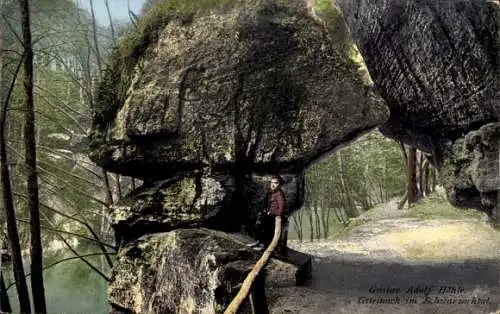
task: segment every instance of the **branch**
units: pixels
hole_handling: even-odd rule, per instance
[[[111,33],[111,37],[114,45],[115,44],[116,46],[116,40],[115,33],[112,16],[111,13],[109,5],[109,0],[105,0],[106,11],[107,11],[108,16],[110,24]]]
[[[70,111],[71,111],[75,114],[80,115],[84,115],[68,105],[61,99],[55,94],[49,90],[40,86],[41,85],[35,84],[35,87],[41,91],[42,91],[48,94],[56,99],[56,100]],[[72,81],[73,83],[73,80]]]
[[[55,178],[65,184],[69,187],[83,195],[87,196],[90,199],[102,205],[107,206],[107,204],[99,199],[96,198],[92,196],[82,192],[81,188],[73,186],[72,184],[67,181],[62,179],[56,175],[53,174],[49,171],[39,166],[37,166],[38,170],[45,173],[49,176]],[[8,146],[12,151],[13,152],[19,156],[21,156],[22,155],[9,145]]]
[[[86,222],[82,220],[70,215],[60,211],[42,202],[41,201],[40,205],[53,212],[63,217],[70,219],[79,223],[86,227],[89,231],[94,237],[94,239],[88,238],[86,236],[75,234],[74,235],[80,236],[89,240],[103,245],[116,251],[116,247],[113,246],[101,241],[99,237],[90,225]],[[16,192],[13,193],[13,194],[21,197],[26,198],[26,196],[20,193]],[[108,251],[104,251],[102,252],[106,252]],[[58,230],[53,230],[56,231]],[[60,231],[63,232],[65,231]]]
[[[48,115],[41,111],[37,110],[35,110],[35,113],[39,115],[42,118],[44,118],[54,123],[65,131],[69,133],[73,132],[72,131],[64,126],[61,122],[57,121],[56,119],[49,115]],[[25,112],[25,109],[22,107],[12,107],[14,108],[10,108],[9,111],[14,111]]]
[[[2,112],[0,119],[0,131],[3,132],[7,118],[8,104],[12,95],[13,90],[15,86],[15,83],[23,61],[25,56],[24,52],[16,68],[13,79],[12,80],[10,85],[3,105]]]
[[[86,264],[97,273],[101,276],[107,281],[109,282],[110,280],[107,276],[98,269],[84,258],[79,255],[76,251],[67,241],[63,236],[57,233],[55,234],[63,241],[70,251],[77,256]],[[47,219],[46,214],[44,214],[45,218],[49,223],[50,224],[52,224],[49,219]]]
[[[102,255],[104,253],[87,253],[89,254],[77,255],[79,256],[70,257],[62,259],[43,267],[43,270],[45,270],[57,265],[63,262],[69,261],[70,260],[79,259],[83,257],[87,257],[96,256]],[[7,290],[13,286],[14,286],[15,282],[11,283],[7,286]],[[31,273],[27,273],[25,277],[27,277],[31,275]],[[116,254],[114,253],[109,253],[114,255]]]
[[[41,226],[41,228],[58,233],[61,233],[75,236],[86,240],[92,242],[96,243],[99,245],[103,245],[113,249],[116,249],[110,245],[100,241],[90,238],[86,236],[68,231],[67,231],[46,226]],[[19,218],[15,220],[25,223],[29,223],[29,221],[25,219]],[[102,254],[106,254],[107,250]],[[112,266],[112,262],[110,266],[111,268]]]
[[[60,157],[76,163],[79,167],[83,168],[91,174],[95,176],[100,180],[102,180],[102,179],[101,175],[86,167],[82,165],[83,164],[94,166],[96,165],[91,163],[83,160],[76,161],[74,158],[68,156],[64,153],[60,152],[55,149],[45,145],[37,144],[37,149],[42,149],[47,151]],[[8,140],[9,143],[21,143],[21,141],[13,140]],[[80,164],[79,165],[80,161],[82,164]],[[94,184],[93,182],[90,184]]]
[[[8,20],[6,16],[2,14],[2,17],[6,23],[9,29],[13,34],[19,42],[20,43],[21,43],[24,48],[24,43],[23,41],[17,33],[12,25]],[[27,49],[23,49],[25,50]]]
[[[279,241],[281,233],[281,217],[276,215],[275,222],[275,226],[274,235],[272,241],[261,257],[257,262],[245,279],[238,293],[226,309],[224,314],[236,314],[243,301],[247,298],[253,283],[261,270],[262,270],[267,263],[272,253],[275,249]]]

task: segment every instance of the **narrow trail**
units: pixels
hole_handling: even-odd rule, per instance
[[[313,256],[313,279],[308,287],[281,288],[271,292],[271,313],[459,313],[490,313],[500,309],[500,233],[478,219],[435,219],[423,220],[404,217],[404,211],[384,208],[370,212],[370,221],[355,228],[344,239],[330,239],[312,242],[291,241],[288,246]]]

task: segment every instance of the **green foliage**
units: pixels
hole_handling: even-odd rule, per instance
[[[44,277],[46,289],[46,296],[49,313],[102,313],[110,311],[106,296],[106,283],[83,262],[78,259],[72,259],[58,264],[44,271]],[[45,266],[49,265],[62,259],[72,257],[70,253],[63,253],[54,255],[45,258],[44,263]],[[17,302],[13,301],[17,299],[16,291],[13,286],[8,290],[14,313],[19,313]],[[104,268],[107,267],[100,256],[85,257],[90,262],[94,265]],[[4,275],[7,275],[7,282],[10,283],[13,279],[8,268],[4,268]],[[82,251],[81,254],[91,253],[91,251]],[[29,265],[25,265],[25,270],[29,269]]]
[[[476,210],[472,209],[466,209],[453,207],[445,198],[441,196],[436,193],[430,195],[424,199],[418,202],[413,206],[409,210],[408,217],[414,218],[427,219],[437,219],[441,218],[450,219],[465,219],[469,218],[476,219],[483,219],[484,214]]]
[[[398,144],[394,141],[381,135],[378,131],[372,131],[343,148],[330,155],[325,159],[311,166],[307,172],[307,187],[308,191],[304,207],[301,211],[295,213],[291,220],[300,221],[303,237],[326,237],[336,232],[342,232],[342,225],[352,227],[356,222],[351,219],[378,204],[383,203],[394,197],[403,195],[406,188],[406,180],[403,161]],[[290,238],[298,237],[298,230],[291,231]]]

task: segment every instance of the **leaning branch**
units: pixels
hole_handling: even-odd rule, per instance
[[[86,257],[99,256],[104,254],[102,253],[87,253],[89,254],[84,254],[76,256],[66,258],[62,259],[50,264],[43,267],[43,270],[45,270],[64,262],[76,259],[78,259]],[[8,285],[6,289],[7,290],[12,287],[15,283],[13,282]],[[25,277],[27,277],[31,275],[31,273],[27,273]],[[111,253],[114,254],[116,253]]]
[[[252,285],[256,278],[267,263],[272,253],[275,249],[279,241],[281,233],[281,217],[276,215],[275,222],[275,228],[274,235],[272,241],[261,257],[247,276],[244,281],[238,293],[229,305],[223,314],[236,314],[239,308],[243,302],[247,297],[251,289]]]

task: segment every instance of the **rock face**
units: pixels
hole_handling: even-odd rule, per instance
[[[490,142],[484,156],[480,156],[483,152],[481,147],[474,148],[469,145],[481,145],[481,141],[471,142],[470,138],[478,138],[476,131],[485,125],[499,121],[500,107],[499,69],[500,41],[500,3],[496,0],[489,1],[377,0],[337,0],[349,29],[363,56],[376,87],[390,108],[390,119],[379,128],[383,134],[416,147],[435,156],[438,166],[446,165],[448,194],[453,204],[488,211],[487,204],[492,198],[483,199],[483,195],[499,190],[498,153],[498,143]],[[466,166],[457,161],[463,157],[474,163]],[[498,165],[489,169],[483,165]],[[471,172],[475,174],[464,180]],[[493,131],[484,129],[489,135]],[[465,153],[463,144],[468,146]],[[449,160],[446,156],[455,156]]]
[[[118,311],[144,313],[219,313],[229,304],[244,276],[260,254],[242,249],[242,245],[228,239],[224,232],[244,230],[251,235],[258,211],[267,211],[266,197],[272,175],[279,173],[285,178],[283,188],[289,212],[299,209],[304,201],[304,169],[316,159],[387,120],[389,113],[384,101],[373,90],[371,80],[354,44],[350,41],[339,11],[330,4],[311,7],[304,0],[167,0],[156,5],[110,56],[104,78],[98,89],[90,141],[90,155],[93,161],[110,171],[142,179],[146,183],[112,208],[111,221],[121,246],[109,287],[109,299]],[[287,285],[305,279],[310,272],[311,258],[299,254],[294,261],[282,262],[273,259],[267,267],[269,284]]]
[[[447,150],[444,160],[444,164],[442,168],[442,175],[449,197],[450,202],[455,206],[468,207],[474,207],[481,203],[481,208],[490,215],[495,222],[500,218],[497,212],[493,210],[496,203],[496,193],[500,186],[499,166],[500,132],[500,123],[489,123],[474,131],[467,133],[467,135],[455,141],[451,149]]]
[[[99,91],[91,140],[91,155],[94,161],[111,171],[146,179],[162,179],[177,171],[201,168],[207,166],[220,171],[237,167],[251,167],[254,172],[299,172],[314,160],[343,142],[353,138],[385,121],[388,114],[385,104],[357,72],[361,65],[349,57],[350,43],[333,41],[328,26],[330,22],[314,19],[304,1],[234,1],[221,1],[225,5],[203,7],[204,1],[187,12],[175,8],[176,1],[163,3],[164,18],[153,26],[159,34],[144,47],[144,40],[130,43],[134,47],[127,51],[122,47],[111,62]]]
[[[234,231],[239,229],[239,225],[234,223],[234,218],[238,217],[232,209],[235,186],[233,177],[221,175],[217,176],[208,176],[199,171],[185,174],[181,173],[174,178],[155,182],[149,186],[144,186],[134,191],[112,208],[110,215],[111,219],[111,224],[115,230],[118,242],[127,242],[136,239],[145,234],[189,227],[210,227],[221,230]]]
[[[132,192],[111,208],[110,215],[111,224],[114,229],[117,242],[129,242],[149,233],[169,231],[178,228],[193,228],[204,227],[229,232],[239,231],[242,225],[248,234],[253,235],[255,231],[254,226],[259,212],[266,212],[268,208],[268,192],[271,175],[260,175],[252,174],[241,177],[219,174],[211,174],[201,171],[178,173],[176,177],[146,184]],[[282,176],[285,182],[282,188],[285,195],[287,209],[290,214],[299,209],[303,203],[305,191],[304,172],[294,174],[286,174]]]
[[[257,260],[260,254],[252,250],[243,250],[244,246],[233,241],[226,236],[204,229],[178,229],[167,233],[160,233],[144,237],[135,243],[123,247],[117,257],[117,265],[113,270],[111,281],[109,287],[109,301],[117,308],[129,309],[135,313],[218,313],[223,311],[227,305],[236,294],[246,274]]]
[[[113,270],[109,287],[109,299],[116,312],[128,310],[133,313],[222,313],[238,291],[246,275],[261,255],[259,252],[247,248],[241,243],[224,233],[206,229],[177,229],[170,232],[144,236],[140,239],[122,247],[117,257],[117,263]],[[296,283],[294,279],[297,269],[292,265],[276,260],[272,260],[266,268],[265,276],[269,278],[266,288],[271,289],[279,287],[293,287]],[[240,313],[251,313],[249,302],[245,302]]]

